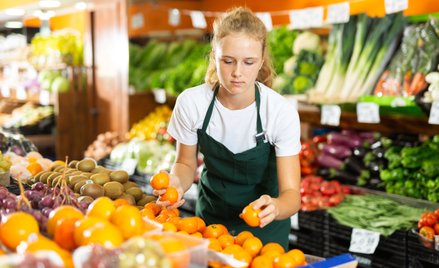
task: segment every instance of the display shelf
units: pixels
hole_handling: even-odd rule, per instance
[[[439,125],[433,125],[428,123],[428,118],[425,116],[419,117],[415,117],[400,115],[380,115],[380,123],[376,124],[370,123],[359,123],[357,120],[357,114],[354,112],[342,112],[340,118],[340,123],[338,128],[347,129],[353,129],[367,131],[376,131],[389,134],[390,133],[402,133],[413,134],[434,135],[439,134]],[[304,103],[299,103],[298,110],[301,122],[310,124],[314,126],[318,126],[331,128],[335,128],[335,126],[321,124],[321,111],[318,106]]]

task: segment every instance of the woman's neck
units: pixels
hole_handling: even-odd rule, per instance
[[[249,106],[254,103],[255,99],[255,95],[254,90],[249,90],[244,92],[240,94],[233,95],[228,93],[222,86],[220,86],[219,91],[217,95],[217,97],[221,104],[228,109],[233,110],[240,110],[245,108]]]

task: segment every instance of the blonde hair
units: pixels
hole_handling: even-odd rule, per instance
[[[256,80],[264,84],[269,87],[271,87],[275,73],[272,64],[268,49],[267,32],[266,28],[262,21],[247,8],[239,7],[228,11],[221,17],[216,19],[213,24],[213,37],[211,42],[212,50],[209,57],[209,63],[205,77],[205,82],[212,86],[218,83],[218,79],[213,49],[221,40],[223,38],[232,33],[243,33],[262,43],[263,64],[257,76]]]

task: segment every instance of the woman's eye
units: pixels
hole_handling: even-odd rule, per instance
[[[224,60],[222,61],[226,64],[231,64],[234,62],[231,60]]]
[[[248,61],[244,63],[247,65],[252,65],[255,63],[252,61]]]

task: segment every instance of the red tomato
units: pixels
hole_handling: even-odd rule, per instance
[[[424,216],[420,219],[424,219],[425,221],[425,225],[428,226],[432,227],[437,222],[436,217],[434,214],[428,214]]]
[[[439,235],[439,223],[436,223],[434,226],[435,234],[438,235]]]
[[[337,205],[343,201],[344,199],[344,195],[343,193],[339,193],[337,194],[336,194],[330,197],[329,200],[330,205],[333,206]]]
[[[318,209],[318,206],[314,204],[310,203],[306,203],[308,204],[302,204],[301,206],[301,210],[304,211],[313,211]]]
[[[430,240],[433,240],[434,238],[435,232],[433,228],[428,226],[426,226],[422,227],[419,231],[419,234],[424,237]]]
[[[435,214],[437,219],[439,220],[439,208],[435,210],[434,213]]]

